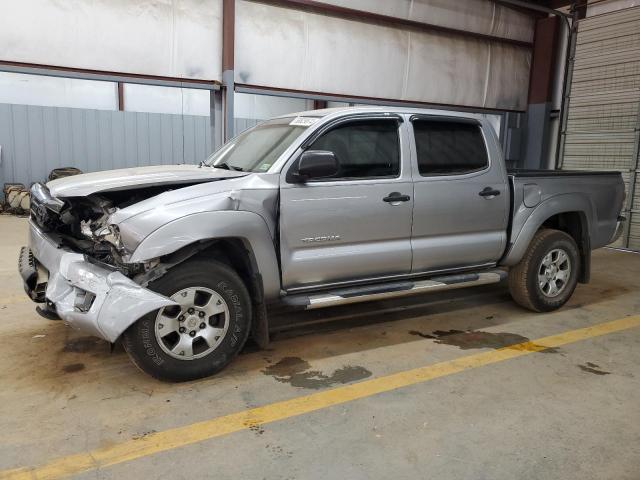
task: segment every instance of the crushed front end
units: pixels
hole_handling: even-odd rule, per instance
[[[162,307],[175,304],[171,300],[139,285],[131,278],[145,270],[145,265],[129,264],[125,261],[127,253],[121,244],[117,226],[109,224],[108,218],[115,210],[114,200],[104,196],[95,195],[62,199],[52,197],[45,185],[35,183],[31,191],[31,213],[29,223],[29,245],[21,250],[18,265],[27,293],[34,302],[44,303],[68,324],[73,327],[111,342],[115,341],[125,329],[143,315]]]

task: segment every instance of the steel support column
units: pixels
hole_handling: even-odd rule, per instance
[[[562,168],[562,164],[564,159],[564,155],[566,138],[566,130],[568,118],[569,104],[575,59],[575,55],[577,43],[577,32],[579,13],[574,4],[572,11],[573,16],[570,29],[569,40],[567,48],[565,71],[565,81],[563,89],[561,116],[559,130],[558,146],[556,156],[556,168]]]
[[[235,25],[235,0],[223,0],[223,41],[222,64],[222,82],[225,90],[224,99],[224,140],[228,140],[234,136],[234,91],[235,87],[234,70],[234,47]]]
[[[526,125],[526,137],[523,167],[531,169],[548,168],[549,147],[554,71],[558,46],[559,21],[557,16],[537,20],[535,30],[533,56],[530,79]]]

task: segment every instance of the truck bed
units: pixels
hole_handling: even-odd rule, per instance
[[[582,212],[588,225],[591,248],[597,248],[607,245],[616,231],[619,213],[624,199],[624,183],[620,172],[612,171],[545,170],[544,170],[507,169],[512,196],[510,235],[510,241],[515,241],[531,215],[542,205],[550,205],[554,203],[566,205],[566,212]]]

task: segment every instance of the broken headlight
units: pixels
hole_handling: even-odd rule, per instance
[[[95,237],[97,240],[104,241],[112,245],[120,252],[123,248],[119,228],[116,224],[109,224],[99,229],[94,232]]]

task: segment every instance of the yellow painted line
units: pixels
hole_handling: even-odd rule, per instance
[[[520,357],[536,352],[640,326],[640,315],[612,321],[498,349],[372,379],[235,413],[193,424],[150,434],[142,438],[125,441],[121,443],[57,459],[38,467],[0,471],[0,479],[59,479],[84,472],[125,462],[247,429],[253,426],[270,423],[389,391],[506,360]]]

